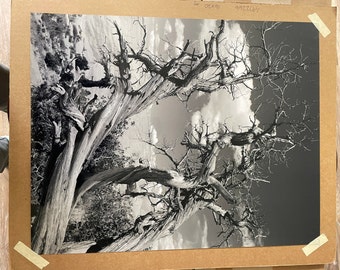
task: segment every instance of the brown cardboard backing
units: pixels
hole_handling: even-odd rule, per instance
[[[225,0],[221,2],[229,3],[233,3],[252,4],[250,3],[257,4],[255,3],[272,4],[274,5],[279,4],[287,4],[297,6],[307,6],[305,5],[317,7],[318,6],[330,6],[332,2],[332,0]],[[198,0],[196,1],[212,2],[215,0]],[[184,1],[193,1],[191,0],[181,0]]]
[[[114,15],[133,15],[162,17],[207,18],[245,20],[262,20],[308,22],[308,15],[316,12],[332,32],[327,38],[320,37],[320,91],[321,183],[320,206],[321,211],[320,232],[326,235],[330,240],[307,258],[302,251],[302,246],[292,246],[230,249],[212,249],[136,252],[96,254],[66,255],[42,255],[51,263],[45,268],[49,270],[68,269],[181,269],[264,266],[325,264],[334,261],[336,240],[335,233],[335,149],[336,69],[335,43],[336,39],[335,22],[336,12],[334,8],[320,6],[322,1],[316,1],[318,6],[282,5],[281,6],[215,2],[211,5],[201,1],[175,0],[141,0],[137,1],[127,0],[123,1],[103,0],[99,2],[94,0],[76,0],[70,1],[52,0],[12,0],[11,57],[11,131],[10,168],[11,172],[10,191],[10,238],[9,245],[12,269],[38,269],[12,249],[19,240],[30,246],[30,82],[30,12],[41,12]]]

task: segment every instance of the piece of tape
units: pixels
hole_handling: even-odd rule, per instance
[[[337,7],[337,0],[332,0],[331,3],[332,8],[333,7]]]
[[[315,239],[307,245],[304,247],[302,249],[306,256],[308,256],[312,253],[318,249],[327,242],[328,242],[328,239],[325,234],[321,234],[320,236]]]
[[[44,258],[33,251],[23,243],[20,241],[14,246],[14,250],[15,250],[28,260],[38,267],[38,268],[42,269],[48,265],[49,263],[48,261],[44,259]]]
[[[313,13],[313,14],[308,15],[308,17],[312,23],[313,23],[320,33],[324,38],[328,36],[331,32],[324,22],[322,20],[317,13]]]
[[[251,0],[251,3],[258,4],[264,4],[281,5],[291,5],[291,0]]]

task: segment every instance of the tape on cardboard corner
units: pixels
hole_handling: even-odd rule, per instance
[[[328,242],[328,239],[325,234],[321,234],[320,236],[315,239],[307,245],[304,247],[302,249],[306,256],[308,256],[318,249],[323,245]]]
[[[313,13],[313,14],[308,15],[308,17],[312,23],[313,23],[320,33],[324,38],[328,36],[331,32],[327,26],[322,20],[317,13]]]
[[[40,269],[42,269],[48,265],[49,263],[48,261],[38,254],[33,251],[23,243],[20,241],[14,246],[14,250],[15,250],[24,257],[35,265]]]

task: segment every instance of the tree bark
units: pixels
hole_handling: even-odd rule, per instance
[[[181,188],[192,188],[202,183],[208,183],[216,189],[228,203],[235,203],[234,199],[216,179],[211,177],[211,175],[215,169],[216,159],[220,151],[230,140],[230,134],[226,134],[212,144],[212,148],[203,165],[197,178],[191,181],[186,181],[180,174],[175,175],[173,171],[167,171],[142,167],[118,168],[104,171],[96,174],[88,178],[79,189],[74,197],[74,186],[67,191],[74,200],[73,208],[80,197],[89,190],[109,183],[124,184],[131,184],[143,179],[147,181],[160,183],[166,186]],[[183,210],[174,211],[146,230],[136,232],[136,227],[117,239],[104,239],[91,248],[92,250],[105,251],[142,250],[151,245],[154,241],[170,234],[199,209],[205,207],[208,202],[192,201],[185,205]],[[68,205],[56,203],[57,212],[61,215],[67,210],[68,216],[64,215],[65,221],[57,231],[61,236],[57,244],[50,249],[41,249],[40,246],[33,246],[41,252],[58,252],[62,246],[62,241],[65,234],[68,219],[71,209]],[[52,194],[59,198],[65,191],[60,194],[55,190]],[[77,160],[73,157],[73,164],[77,164]],[[64,210],[60,211],[59,206]],[[38,242],[42,245],[42,241]]]
[[[142,179],[148,182],[155,182],[161,184],[165,186],[179,188],[191,188],[195,187],[198,183],[188,181],[182,176],[180,174],[176,175],[171,171],[162,170],[149,168],[138,166],[139,167],[120,168],[116,168],[97,173],[92,176],[88,177],[85,181],[79,188],[76,192],[74,199],[73,207],[75,207],[80,198],[88,191],[110,183],[115,184],[127,184],[129,185],[137,182]]]
[[[66,230],[67,225],[69,220],[67,215],[60,209],[65,207],[66,209],[72,205],[73,194],[66,191],[74,190],[76,182],[74,181],[58,181],[58,179],[66,179],[75,177],[71,172],[71,161],[74,153],[75,141],[77,133],[77,129],[75,127],[71,127],[69,134],[67,143],[63,152],[58,158],[56,164],[56,168],[64,168],[61,170],[55,170],[51,178],[51,182],[50,182],[46,197],[46,202],[40,213],[34,228],[38,232],[33,235],[32,244],[33,249],[41,253],[54,253],[57,248],[62,244]],[[45,244],[49,242],[49,246]]]
[[[207,202],[202,201],[196,202],[198,201],[191,200],[185,205],[183,210],[170,213],[163,219],[159,221],[152,226],[141,231],[137,232],[134,230],[129,231],[128,233],[117,239],[113,242],[100,249],[99,253],[100,252],[132,251],[140,251],[150,247],[155,241],[167,236],[171,235],[187,220],[199,210],[207,205]]]
[[[139,95],[130,95],[125,92],[124,87],[121,81],[117,79],[114,91],[106,106],[97,112],[89,121],[84,131],[80,132],[73,126],[71,127],[67,145],[59,157],[52,174],[45,201],[33,227],[33,231],[32,248],[38,253],[51,254],[58,253],[64,239],[74,197],[77,179],[81,171],[86,160],[90,158],[92,154],[97,148],[105,137],[116,128],[118,124],[124,121],[129,117],[144,110],[151,104],[157,100],[165,97],[174,90],[175,85],[167,81],[160,75],[156,75],[149,80],[139,91]]]
[[[207,180],[207,183],[214,187],[229,204],[234,204],[236,203],[236,199],[232,196],[222,184],[222,183],[215,178],[216,177],[210,176],[209,176]]]
[[[209,202],[201,201],[196,201],[192,199],[185,205],[183,210],[174,211],[169,213],[164,217],[158,220],[154,224],[148,225],[142,220],[138,221],[133,228],[118,238],[110,238],[98,240],[95,245],[93,242],[65,243],[61,249],[63,253],[72,253],[74,249],[82,248],[84,251],[88,246],[88,252],[111,252],[134,251],[140,251],[151,247],[154,242],[164,237],[171,235],[187,220],[199,210],[206,207]]]
[[[84,131],[79,131],[73,126],[71,130],[67,145],[59,157],[54,169],[47,192],[47,196],[41,211],[34,224],[32,246],[37,253],[57,253],[61,247],[65,234],[74,198],[77,179],[87,159],[91,158],[92,154],[98,147],[106,136],[116,128],[118,124],[124,121],[131,116],[142,111],[152,104],[159,100],[172,95],[178,91],[180,87],[187,86],[189,82],[208,67],[212,57],[215,38],[214,35],[206,45],[206,56],[202,58],[200,62],[183,81],[179,82],[163,76],[159,74],[152,76],[140,89],[136,90],[131,89],[127,83],[129,70],[127,65],[126,70],[120,70],[122,77],[117,79],[113,83],[113,92],[108,102],[102,109],[95,113],[89,121],[84,126]],[[202,169],[198,178],[205,181],[210,173],[215,170],[213,166],[217,159],[214,156]],[[120,35],[120,42],[122,49],[122,56],[126,56],[125,47],[125,42]],[[167,185],[174,186],[180,184],[174,182],[170,184],[169,179],[164,178],[158,181],[165,181]],[[93,180],[91,185],[100,181],[100,177]],[[215,146],[214,153],[215,156],[218,154],[219,150]],[[86,83],[83,79],[82,83]]]
[[[233,133],[231,137],[231,144],[235,146],[242,146],[252,144],[256,139],[256,137],[254,133],[250,130],[250,131],[239,133]]]

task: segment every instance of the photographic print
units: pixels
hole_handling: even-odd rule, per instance
[[[119,16],[79,15],[44,13],[31,13],[30,37],[31,43],[31,232],[32,249],[40,254],[49,254],[243,247],[305,245],[320,234],[319,49],[319,33],[312,23],[247,21]]]

